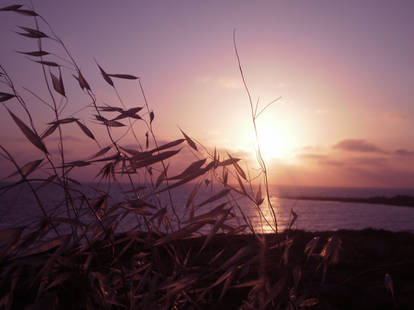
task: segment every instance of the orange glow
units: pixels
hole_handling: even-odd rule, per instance
[[[267,161],[274,159],[277,159],[285,161],[291,160],[293,156],[293,151],[295,140],[295,133],[292,131],[286,129],[291,126],[285,122],[283,123],[264,122],[258,124],[258,140],[261,151],[263,158]]]
[[[262,115],[257,120],[256,126],[257,126],[258,142],[263,158],[267,164],[275,160],[290,163],[295,162],[295,150],[301,143],[293,122],[287,117],[279,118],[270,113],[267,115]],[[253,146],[257,145],[252,126],[244,126],[239,135],[236,142],[245,149],[250,151],[254,158],[256,150]]]

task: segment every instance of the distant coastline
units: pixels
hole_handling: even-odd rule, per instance
[[[398,195],[390,197],[382,196],[377,196],[365,198],[347,197],[332,197],[310,196],[302,196],[284,195],[277,197],[282,199],[299,200],[324,201],[325,201],[352,203],[379,204],[384,205],[400,206],[409,207],[414,207],[414,196],[404,195]]]

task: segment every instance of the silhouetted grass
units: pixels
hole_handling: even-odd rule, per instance
[[[108,105],[99,102],[93,88],[64,43],[55,33],[45,19],[32,9],[15,5],[0,9],[1,13],[22,14],[33,20],[34,27],[19,27],[19,34],[31,40],[37,48],[19,52],[38,63],[48,99],[42,99],[28,89],[28,93],[50,108],[46,127],[32,117],[33,105],[29,105],[4,67],[0,65],[0,78],[3,84],[0,101],[11,118],[30,144],[42,152],[42,157],[22,164],[15,160],[15,155],[5,146],[1,145],[2,154],[15,169],[15,183],[2,187],[1,192],[22,184],[28,185],[43,216],[34,229],[27,226],[13,227],[0,232],[1,251],[0,256],[0,307],[7,309],[201,309],[209,308],[254,309],[292,309],[317,306],[320,291],[311,289],[327,279],[328,266],[337,263],[342,245],[339,235],[321,237],[301,232],[278,232],[276,214],[270,200],[266,165],[257,147],[259,174],[249,178],[239,158],[207,149],[181,130],[182,137],[168,143],[158,144],[153,126],[156,116],[147,99],[141,79],[131,74],[108,73],[104,65],[97,62],[97,70],[118,98],[118,104]],[[87,120],[64,113],[68,100],[65,85],[76,82],[90,102],[90,114],[107,134],[105,141],[98,141]],[[130,184],[123,200],[111,203],[108,192],[97,188],[92,195],[76,179],[74,171],[98,165],[100,182],[109,187],[121,181]],[[67,160],[68,147],[63,134],[67,126],[77,126],[81,134],[100,149],[90,157],[72,161]],[[39,188],[59,187],[65,214],[57,216],[49,213],[38,193]],[[145,106],[126,106],[116,86],[118,82],[136,83]],[[273,232],[267,235],[251,224],[248,216],[238,202],[240,196],[247,200]],[[194,161],[176,176],[169,173],[177,158],[183,153],[183,148],[194,153]],[[264,110],[253,104],[244,76],[234,37],[236,56],[251,108],[253,125]],[[173,189],[194,183],[185,205],[175,206]],[[119,233],[118,226],[127,215],[135,217],[135,228]],[[205,183],[215,189],[208,199],[200,200],[196,194]],[[121,144],[125,134],[135,138],[135,148]],[[45,39],[56,45],[52,53],[43,49]],[[134,125],[141,122],[146,129],[138,132]],[[59,149],[59,157],[50,155],[51,148]],[[161,194],[167,194],[168,204],[161,203]],[[238,216],[241,224],[235,225],[230,219]],[[57,147],[48,136],[58,137]],[[389,280],[386,287],[394,294]],[[289,229],[297,217],[294,213]],[[271,220],[263,215],[270,212]]]

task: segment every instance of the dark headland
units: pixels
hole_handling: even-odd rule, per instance
[[[398,195],[390,197],[382,196],[375,196],[367,198],[349,197],[336,197],[314,196],[303,196],[297,195],[299,196],[289,195],[284,195],[279,197],[283,199],[301,200],[320,201],[331,201],[336,202],[355,203],[376,204],[385,205],[414,207],[414,197],[407,195]]]

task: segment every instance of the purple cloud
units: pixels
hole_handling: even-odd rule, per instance
[[[388,159],[387,158],[379,157],[360,157],[356,158],[350,158],[348,161],[349,164],[353,166],[366,166],[377,167],[384,166],[388,161]]]
[[[405,149],[399,149],[395,151],[394,154],[400,156],[414,156],[414,151],[410,151]]]
[[[346,151],[357,152],[363,152],[368,153],[366,152],[377,153],[384,153],[384,151],[375,145],[368,141],[363,139],[344,139],[333,146],[334,148],[339,149]]]

